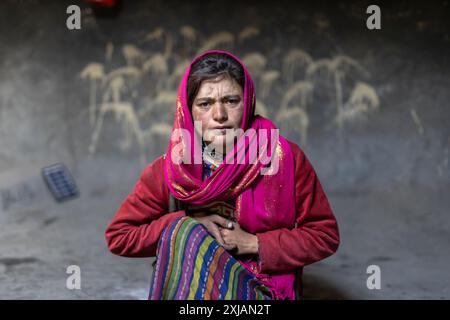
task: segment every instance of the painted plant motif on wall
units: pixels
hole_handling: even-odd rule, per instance
[[[375,89],[367,81],[370,77],[369,72],[359,63],[347,55],[338,55],[325,59],[315,59],[305,51],[299,48],[293,48],[280,57],[278,61],[269,61],[270,52],[238,52],[244,43],[261,36],[259,29],[252,26],[247,27],[237,34],[226,31],[219,32],[203,39],[192,26],[184,26],[175,34],[159,27],[144,36],[138,44],[122,44],[119,51],[111,41],[106,44],[104,62],[89,62],[79,74],[89,89],[89,120],[92,129],[89,151],[92,155],[101,150],[100,142],[106,121],[112,121],[120,127],[121,139],[117,145],[124,153],[134,145],[138,146],[142,165],[148,162],[146,158],[149,152],[164,153],[171,131],[178,84],[192,57],[206,50],[213,49],[229,50],[239,55],[250,70],[256,86],[257,101],[256,112],[273,120],[285,136],[303,145],[307,144],[312,112],[317,111],[324,115],[326,128],[342,128],[346,124],[360,121],[366,118],[381,105]],[[119,67],[112,67],[112,57],[119,54],[125,63]],[[148,43],[160,45],[160,50],[156,52],[144,49]],[[326,96],[326,103],[315,101],[318,96]],[[110,113],[114,117],[106,117]]]

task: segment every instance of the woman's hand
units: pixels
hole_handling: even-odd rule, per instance
[[[232,222],[233,228],[229,228],[227,229],[221,228],[220,231],[221,236],[225,244],[235,246],[237,249],[236,255],[254,254],[258,254],[259,245],[257,236],[247,232],[242,229],[241,228],[238,223]]]
[[[197,212],[190,215],[193,219],[197,220],[199,223],[203,224],[208,231],[218,242],[222,246],[227,250],[232,250],[237,247],[234,245],[226,244],[222,238],[220,230],[224,230],[227,228],[232,228],[232,223],[225,218],[216,214],[210,214],[203,212]]]

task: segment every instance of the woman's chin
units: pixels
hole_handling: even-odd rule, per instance
[[[233,147],[233,142],[231,141],[227,141],[224,136],[215,136],[213,140],[209,143],[209,147],[213,148],[217,151],[223,154],[230,151]]]

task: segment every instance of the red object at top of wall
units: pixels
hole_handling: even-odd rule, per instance
[[[113,7],[117,5],[117,0],[84,0],[91,5],[100,6],[109,7]]]

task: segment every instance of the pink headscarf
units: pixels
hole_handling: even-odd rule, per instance
[[[248,71],[242,62],[236,57],[227,52],[218,50],[210,50],[195,58],[185,72],[179,87],[172,133],[177,129],[186,129],[190,134],[190,141],[181,135],[172,135],[164,162],[164,173],[166,183],[174,197],[192,205],[204,205],[216,200],[236,199],[236,217],[242,228],[251,233],[261,232],[286,227],[292,229],[295,219],[294,184],[294,167],[292,151],[286,139],[280,135],[273,156],[278,158],[278,173],[271,175],[261,175],[261,170],[267,166],[262,164],[259,157],[256,163],[237,164],[224,161],[209,177],[202,181],[202,164],[194,164],[194,152],[201,155],[201,145],[196,136],[192,116],[187,101],[187,87],[191,66],[204,55],[218,53],[225,54],[233,58],[242,65],[245,77],[243,92],[244,108],[241,129],[246,130],[253,127],[257,134],[257,140],[239,139],[235,148],[228,153],[226,157],[235,157],[238,151],[244,147],[246,157],[250,149],[249,144],[258,142],[260,138],[259,129],[267,129],[268,156],[272,156],[270,146],[273,138],[269,130],[277,128],[270,120],[255,114],[255,94],[253,82]],[[184,146],[185,144],[192,146],[191,163],[174,163],[171,155],[179,150],[174,147],[182,142]]]

